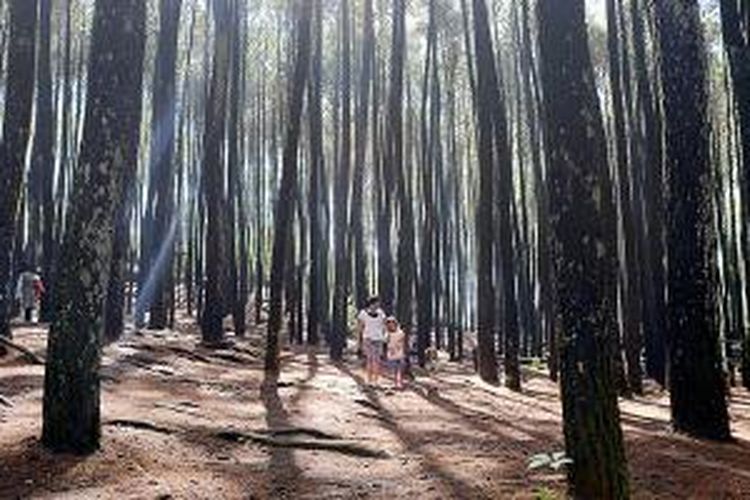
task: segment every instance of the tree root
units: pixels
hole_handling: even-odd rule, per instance
[[[45,365],[45,360],[28,349],[13,342],[4,336],[0,336],[0,344],[17,351],[21,352],[28,361],[33,364],[41,365]]]
[[[141,430],[148,430],[159,433],[169,435],[176,434],[178,430],[168,428],[157,425],[150,422],[136,420],[122,419],[116,419],[104,423],[103,425],[125,428],[129,428]]]
[[[373,410],[380,411],[381,409],[378,405],[366,399],[363,399],[359,398],[354,400],[355,403],[365,407]]]
[[[243,432],[232,430],[224,430],[212,433],[213,437],[226,441],[241,443],[249,441],[271,447],[331,451],[353,456],[369,458],[387,458],[388,454],[383,450],[373,449],[362,445],[354,441],[345,439],[316,429],[300,427],[285,428]],[[125,419],[116,419],[104,423],[102,425],[143,430],[147,430],[166,435],[172,435],[184,432],[178,429],[169,428],[145,421]]]
[[[343,438],[337,435],[331,434],[317,429],[302,427],[292,427],[288,428],[270,429],[257,432],[277,437],[303,435],[310,436],[314,438],[325,440],[343,440]]]
[[[205,356],[184,348],[175,346],[170,346],[166,348],[175,354],[185,357],[193,361],[197,361],[202,362],[206,364],[212,364],[212,360]]]
[[[0,395],[0,405],[2,405],[11,408],[14,406],[10,399],[7,398],[1,394]]]
[[[216,352],[210,354],[212,357],[231,362],[244,365],[249,364],[257,360],[245,357],[227,352]]]
[[[231,430],[218,432],[214,436],[223,440],[241,443],[251,441],[263,445],[272,447],[332,451],[348,455],[369,458],[387,458],[388,454],[384,451],[366,447],[353,441],[335,438],[317,438],[307,439],[292,437],[296,434],[310,434],[311,430],[291,429],[259,432],[242,432]]]
[[[377,420],[384,422],[388,424],[394,424],[393,420],[387,417],[383,416],[379,414],[374,414],[367,412],[362,411],[364,412],[357,412],[357,415],[360,416]]]

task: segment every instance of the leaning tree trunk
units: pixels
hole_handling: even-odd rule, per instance
[[[659,2],[654,5],[658,27],[665,114],[667,177],[669,185],[667,203],[667,248],[668,254],[667,277],[667,329],[668,375],[674,429],[697,437],[724,440],[730,437],[729,421],[722,374],[717,313],[715,243],[711,189],[713,170],[711,166],[706,69],[698,0],[685,0],[681,2]]]
[[[5,88],[5,106],[3,126],[3,137],[0,149],[0,336],[10,337],[10,310],[13,298],[13,278],[12,265],[16,232],[16,224],[27,144],[29,139],[33,99],[35,60],[35,38],[37,14],[37,0],[11,0],[10,5],[10,40],[8,50],[7,80]]]
[[[288,104],[289,108],[286,137],[283,154],[283,168],[275,214],[275,230],[273,246],[271,278],[270,306],[265,363],[265,370],[272,373],[279,371],[279,337],[282,321],[282,300],[284,284],[285,268],[290,250],[294,201],[297,182],[298,164],[298,150],[301,127],[301,117],[310,64],[311,19],[313,2],[303,1],[299,9],[299,17],[297,21],[296,46],[296,59],[294,69],[292,92]]]
[[[616,249],[609,235],[615,230],[604,131],[589,52],[583,0],[542,0],[538,5],[540,31],[541,78],[545,102],[547,134],[550,156],[549,171],[551,227],[557,249],[556,268],[559,313],[561,318],[560,341],[560,365],[566,450],[570,460],[569,477],[572,494],[577,498],[628,498],[627,470],[616,393],[612,378],[611,338],[617,334],[610,316],[615,299]]]
[[[42,441],[47,448],[59,452],[89,453],[98,448],[100,437],[100,387],[99,372],[104,299],[106,295],[111,259],[115,209],[120,200],[128,170],[135,168],[141,115],[142,68],[144,52],[146,3],[142,0],[98,0],[95,7],[84,132],[68,228],[63,245],[58,285],[57,315],[50,329],[45,375]]]

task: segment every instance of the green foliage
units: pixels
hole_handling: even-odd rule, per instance
[[[557,500],[561,497],[553,491],[545,487],[537,489],[534,493],[534,500]]]

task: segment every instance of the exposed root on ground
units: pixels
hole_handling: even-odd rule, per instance
[[[240,443],[250,441],[260,444],[273,447],[331,451],[353,456],[369,458],[388,458],[387,452],[370,448],[350,440],[326,438],[322,439],[311,439],[297,438],[288,430],[283,435],[274,435],[274,431],[252,432],[243,432],[232,430],[217,432],[215,436],[220,439]]]
[[[147,430],[163,434],[171,435],[177,433],[177,430],[164,427],[150,422],[137,420],[123,419],[117,419],[115,420],[107,421],[102,425],[124,428],[130,428],[140,430]]]
[[[369,458],[388,458],[387,452],[367,447],[351,440],[315,429],[300,427],[277,429],[267,429],[255,431],[239,431],[231,429],[213,432],[212,437],[236,443],[252,442],[271,447],[331,451],[353,456]],[[167,435],[179,434],[185,432],[178,429],[165,427],[148,421],[125,419],[117,419],[103,423],[107,426],[145,430]]]
[[[13,342],[6,337],[0,336],[0,344],[17,351],[22,353],[24,357],[28,361],[33,364],[41,365],[45,365],[45,360],[41,357],[34,353],[30,350],[24,347]]]

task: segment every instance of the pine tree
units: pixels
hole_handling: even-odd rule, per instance
[[[145,40],[145,17],[146,5],[144,0],[96,0],[91,52],[89,60],[87,102],[82,144],[69,221],[63,245],[59,275],[56,318],[50,329],[45,373],[42,441],[47,448],[60,452],[89,453],[98,448],[100,436],[100,385],[99,372],[104,305],[111,261],[115,209],[120,200],[128,170],[134,168],[138,150],[141,113],[142,71]]]
[[[36,55],[35,42],[37,14],[37,0],[12,0],[9,5],[10,15],[10,37],[8,49],[7,77],[2,142],[0,146],[0,336],[11,337],[9,320],[11,304],[13,298],[13,267],[14,243],[16,239],[17,220],[27,145],[29,139],[33,98],[33,87]]]
[[[573,460],[568,473],[574,498],[628,498],[627,469],[616,394],[612,379],[611,339],[617,333],[610,316],[615,298],[616,249],[610,236],[615,230],[612,214],[614,210],[608,171],[604,130],[590,57],[585,19],[585,2],[581,0],[541,0],[538,5],[542,83],[550,160],[549,171],[551,227],[557,251],[556,262],[558,309],[561,319],[560,342],[560,361],[565,443],[568,457]]]
[[[288,102],[289,110],[283,156],[283,169],[275,211],[275,229],[273,245],[271,277],[270,306],[265,363],[265,370],[272,373],[279,371],[279,335],[281,328],[283,311],[282,304],[285,270],[288,254],[291,250],[290,246],[295,202],[298,168],[298,152],[301,129],[301,118],[310,65],[311,47],[312,2],[305,0],[299,5],[295,48],[295,58],[292,91]]]
[[[697,437],[725,440],[730,437],[729,422],[722,374],[717,315],[715,241],[711,190],[712,186],[706,71],[699,5],[697,0],[685,0],[681,2],[659,2],[654,5],[659,34],[659,47],[664,105],[666,140],[666,169],[668,185],[667,210],[667,319],[668,375],[673,425],[675,429]]]
[[[204,197],[207,215],[205,233],[205,272],[206,276],[205,301],[201,319],[202,338],[208,344],[219,345],[224,339],[223,320],[226,314],[226,299],[224,291],[226,275],[226,245],[224,188],[225,180],[225,172],[222,153],[226,130],[226,118],[231,49],[231,30],[225,29],[229,22],[231,10],[230,2],[214,2],[215,32],[213,68],[208,99],[206,106],[204,166]]]

